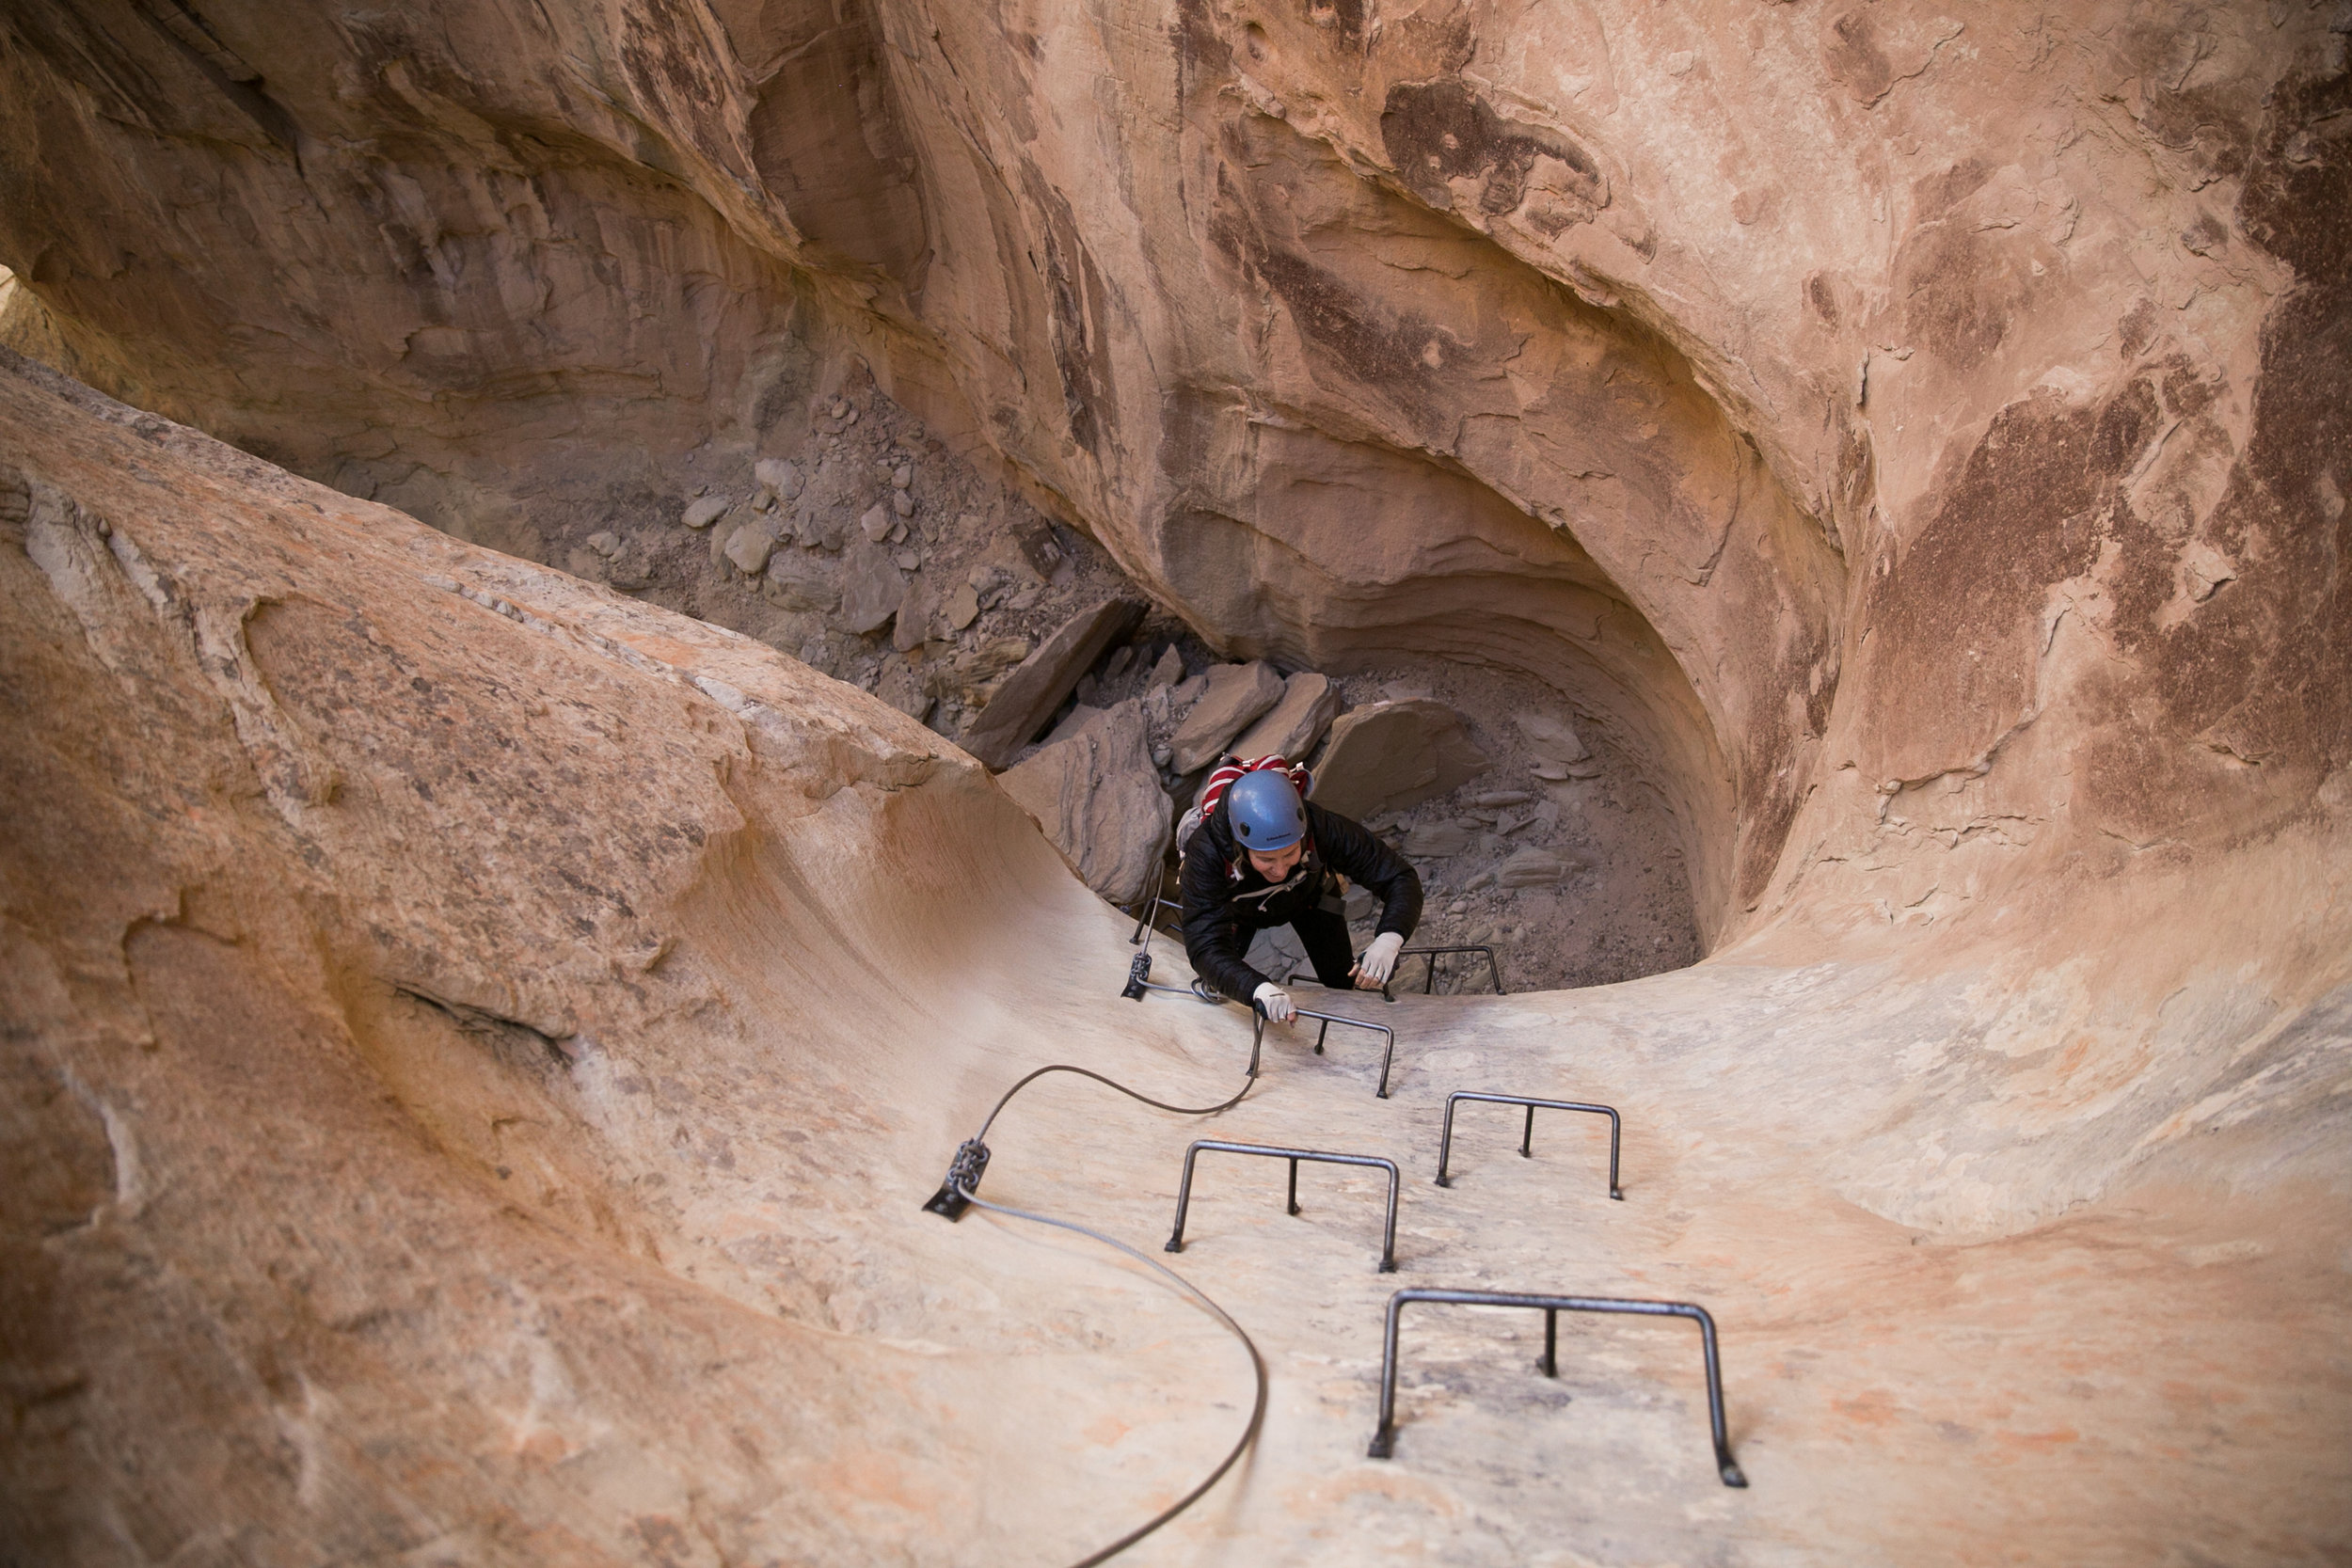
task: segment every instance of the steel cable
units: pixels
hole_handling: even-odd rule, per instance
[[[1073,1232],[1106,1245],[1152,1269],[1206,1309],[1239,1339],[1249,1357],[1256,1386],[1251,1414],[1237,1442],[1211,1472],[1184,1496],[1140,1526],[1073,1564],[1071,1568],[1090,1568],[1108,1560],[1172,1520],[1216,1484],[1256,1440],[1262,1428],[1269,1393],[1268,1372],[1260,1351],[1237,1321],[1205,1292],[1160,1261],[1113,1237],[1074,1222],[983,1200],[951,1171],[949,1186],[960,1199],[985,1211]],[[1230,1099],[1212,1106],[1193,1108],[1174,1105],[1152,1098],[1091,1069],[1066,1064],[1051,1064],[1025,1074],[1004,1093],[966,1148],[982,1144],[995,1119],[1021,1090],[1039,1078],[1059,1071],[1086,1077],[1152,1107],[1185,1116],[1215,1115],[1238,1103],[1258,1082],[1253,1076]]]
[[[1203,1291],[1162,1263],[1117,1239],[1076,1223],[992,1203],[959,1186],[959,1196],[979,1209],[1081,1234],[1109,1246],[1159,1273],[1201,1305],[1239,1339],[1250,1358],[1255,1383],[1254,1405],[1242,1435],[1216,1467],[1189,1492],[1139,1527],[1075,1562],[1071,1568],[1093,1568],[1135,1544],[1180,1514],[1216,1484],[1254,1442],[1262,1427],[1268,1400],[1268,1375],[1263,1357],[1253,1340],[1234,1319]]]
[[[1231,1099],[1214,1106],[1194,1108],[1177,1106],[1153,1099],[1090,1069],[1066,1064],[1056,1064],[1038,1069],[1025,1075],[1008,1089],[990,1114],[973,1141],[983,1141],[997,1116],[1017,1093],[1036,1079],[1054,1072],[1069,1072],[1089,1078],[1148,1105],[1176,1114],[1197,1116],[1216,1114],[1239,1102],[1256,1084],[1253,1077]]]

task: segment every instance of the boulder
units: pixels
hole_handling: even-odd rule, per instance
[[[963,740],[966,751],[993,768],[1004,768],[1060,705],[1079,679],[1109,645],[1127,635],[1140,620],[1146,608],[1140,600],[1113,596],[1075,613],[1031,654],[994,694]]]
[[[1114,904],[1130,904],[1142,897],[1169,847],[1171,829],[1168,802],[1150,761],[1140,704],[1131,699],[1097,716],[1000,775],[997,783],[1036,820],[1088,886]]]
[[[838,622],[848,631],[863,634],[877,630],[893,620],[905,595],[905,581],[886,549],[868,540],[860,540],[846,553],[840,587],[841,594]]]
[[[1486,770],[1490,760],[1471,740],[1459,716],[1447,705],[1427,698],[1374,704],[1346,714],[1333,724],[1310,793],[1318,805],[1359,819],[1383,810],[1398,810],[1446,794]]]
[[[1232,750],[1244,759],[1276,753],[1295,761],[1304,760],[1321,740],[1340,710],[1340,696],[1327,676],[1313,672],[1300,672],[1290,676],[1277,704],[1234,743]]]
[[[1082,701],[1073,707],[1052,730],[1045,740],[1044,745],[1053,745],[1072,737],[1102,720],[1113,709],[1089,705]]]
[[[1213,667],[1199,699],[1171,739],[1177,772],[1189,773],[1214,761],[1242,730],[1273,707],[1284,696],[1284,682],[1271,666],[1261,660],[1244,664],[1229,664]]]

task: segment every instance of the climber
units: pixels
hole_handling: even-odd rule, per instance
[[[1250,1003],[1271,1022],[1289,1022],[1296,1010],[1287,992],[1244,960],[1251,933],[1289,923],[1322,983],[1330,988],[1383,989],[1420,915],[1422,896],[1419,878],[1410,865],[1357,822],[1302,800],[1290,768],[1279,757],[1248,763],[1209,806],[1182,851],[1183,927],[1187,954],[1196,974],[1220,992]],[[1343,876],[1383,899],[1376,933],[1359,960],[1350,961],[1351,945],[1342,902]]]

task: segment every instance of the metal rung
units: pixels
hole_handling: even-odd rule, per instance
[[[1397,1164],[1385,1158],[1212,1140],[1197,1140],[1189,1146],[1185,1155],[1173,1229],[1165,1250],[1172,1253],[1183,1251],[1184,1236],[1196,1159],[1203,1151],[1287,1159],[1289,1163],[1288,1214],[1295,1215],[1301,1212],[1297,1202],[1297,1168],[1300,1161],[1375,1167],[1386,1170],[1390,1179],[1379,1273],[1394,1272],[1394,1243],[1400,1180]]]
[[[1379,1425],[1368,1450],[1370,1458],[1386,1460],[1392,1456],[1394,1442],[1394,1410],[1401,1310],[1408,1302],[1534,1308],[1546,1312],[1546,1353],[1537,1369],[1546,1376],[1556,1376],[1556,1323],[1559,1311],[1575,1311],[1680,1317],[1694,1320],[1701,1329],[1712,1441],[1720,1477],[1726,1487],[1744,1488],[1748,1482],[1729,1451],[1721,1383],[1717,1335],[1711,1317],[1703,1307],[1686,1303],[1431,1289],[1407,1289],[1393,1293],[1387,1309]]]
[[[1316,1020],[1322,1022],[1313,1049],[1316,1054],[1323,1054],[1329,1026],[1334,1023],[1383,1033],[1386,1041],[1380,1076],[1375,1093],[1376,1098],[1386,1099],[1394,1044],[1393,1031],[1385,1024],[1302,1008],[1294,1008],[1295,1017]],[[1254,1078],[1259,1070],[1260,1053],[1267,1021],[1263,1013],[1253,1001],[1253,1042],[1248,1075]]]
[[[1535,1109],[1545,1108],[1606,1116],[1610,1121],[1609,1196],[1622,1201],[1623,1196],[1619,1186],[1620,1117],[1614,1108],[1600,1104],[1562,1101],[1490,1092],[1457,1091],[1448,1095],[1442,1125],[1440,1157],[1435,1183],[1442,1188],[1450,1186],[1447,1172],[1456,1102],[1467,1101],[1525,1106],[1528,1110],[1520,1152],[1523,1157],[1532,1157],[1532,1137]]]
[[[1389,1026],[1372,1022],[1296,1007],[1294,1016],[1321,1022],[1313,1051],[1323,1055],[1329,1026],[1333,1023],[1382,1033],[1385,1042],[1381,1071],[1375,1093],[1377,1098],[1387,1098],[1394,1044],[1394,1033]],[[1190,988],[1176,987],[1151,981],[1151,956],[1147,951],[1135,954],[1121,997],[1140,1002],[1151,992],[1191,995],[1202,1001],[1221,1005],[1228,1000],[1208,990],[1204,982],[1196,979]],[[1253,1043],[1248,1076],[1258,1076],[1266,1019],[1254,1002],[1250,1006],[1253,1016]]]
[[[1428,960],[1424,983],[1424,995],[1433,993],[1437,957],[1470,953],[1482,954],[1486,960],[1495,995],[1504,994],[1498,963],[1491,946],[1484,944],[1404,948],[1398,955],[1399,960],[1417,956],[1425,957]]]

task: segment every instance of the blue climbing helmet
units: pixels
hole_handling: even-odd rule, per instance
[[[1225,792],[1229,818],[1236,843],[1246,850],[1269,852],[1280,850],[1299,842],[1308,832],[1307,816],[1297,789],[1282,770],[1268,768],[1245,773]]]

